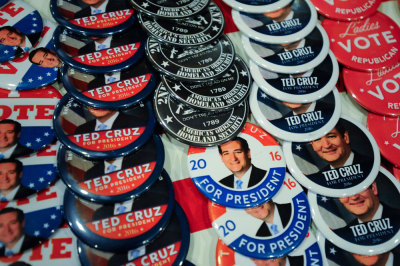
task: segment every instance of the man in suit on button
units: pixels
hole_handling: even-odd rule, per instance
[[[263,237],[268,237],[273,236],[279,234],[284,231],[284,229],[287,225],[291,217],[291,203],[285,204],[279,204],[275,203],[271,200],[267,202],[255,207],[245,209],[246,213],[254,217],[263,221],[256,234],[256,236]]]
[[[347,197],[343,197],[339,198],[340,201],[345,208],[356,217],[356,218],[351,221],[348,226],[371,221],[383,218],[388,218],[395,219],[398,223],[400,220],[400,210],[392,208],[384,204],[379,201],[378,192],[378,188],[376,182],[373,182],[368,188],[357,194]],[[394,220],[390,223],[395,224]]]
[[[13,159],[5,159],[0,161],[0,201],[9,201],[26,197],[35,193],[36,191],[32,189],[25,187],[21,185],[21,180],[23,172],[23,164],[19,160]]]
[[[350,165],[367,163],[372,164],[373,160],[356,152],[351,149],[349,132],[339,120],[336,126],[329,132],[324,136],[318,139],[311,141],[312,148],[316,152],[318,156],[329,164],[328,166],[324,167],[321,171],[325,171]]]
[[[34,33],[26,35],[21,32],[17,29],[11,26],[2,26],[4,27],[0,27],[0,43],[4,45],[13,46],[17,46],[22,50],[18,52],[26,51],[28,50],[36,44],[40,37],[41,33],[41,32]]]
[[[237,137],[223,144],[218,145],[218,149],[221,159],[225,165],[232,173],[232,174],[220,180],[219,182],[224,185],[231,188],[242,189],[250,188],[254,186],[263,180],[267,172],[254,166],[251,162],[251,155],[250,150],[248,144],[246,140],[240,137]]]
[[[26,155],[34,152],[35,151],[24,146],[18,142],[21,132],[21,125],[19,122],[9,119],[5,119],[0,121],[0,159],[14,158]]]
[[[62,62],[56,54],[55,52],[47,48],[43,47],[40,47],[36,49],[31,51],[29,55],[29,61],[34,64],[38,65],[42,67],[46,67],[50,68],[61,67],[62,63]]]
[[[74,18],[80,18],[112,11],[116,11],[125,9],[129,9],[131,8],[127,2],[129,2],[125,0],[82,0],[82,2],[88,5],[88,6],[79,11],[75,13]]]
[[[25,234],[24,230],[25,226],[25,220],[23,211],[19,209],[10,207],[6,207],[0,211],[0,240],[3,244],[3,247],[0,248],[0,256],[10,256],[21,252],[31,248],[41,243],[43,239]]]
[[[95,108],[91,107],[87,107],[89,111],[95,118],[77,127],[74,134],[81,134],[96,131],[100,131],[105,130],[126,128],[130,127],[143,126],[138,124],[145,122],[143,118],[149,115],[142,110],[145,108],[137,108],[134,116],[126,114],[117,110],[103,109]]]

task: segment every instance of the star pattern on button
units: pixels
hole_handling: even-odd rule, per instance
[[[322,198],[321,196],[321,200],[325,203],[328,201],[327,197],[323,196]]]
[[[247,76],[247,72],[243,70],[239,73],[243,76]]]
[[[177,91],[181,89],[180,86],[181,85],[175,84],[173,88],[176,92]]]
[[[301,151],[302,149],[303,148],[299,145],[296,145],[296,150]]]
[[[142,7],[146,8],[150,5],[146,2],[144,2],[142,5]]]
[[[39,182],[43,183],[45,181],[43,177],[40,177],[39,180]]]
[[[229,42],[225,40],[226,41],[221,42],[226,46],[230,45],[229,44]]]
[[[216,26],[214,26],[213,25],[212,30],[217,31],[220,29]]]
[[[330,248],[330,253],[334,255],[335,255],[337,251],[333,248]]]
[[[171,117],[167,115],[168,116],[164,119],[167,123],[167,124],[171,122],[172,122],[172,117]]]
[[[163,61],[161,65],[164,67],[170,66],[169,65],[169,63],[167,61]]]
[[[30,188],[34,188],[35,184],[34,186],[34,183],[30,183],[29,186]]]
[[[264,93],[262,93],[261,96],[263,98],[267,98],[267,95]]]

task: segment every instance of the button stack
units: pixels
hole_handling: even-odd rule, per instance
[[[56,107],[53,120],[56,134],[62,144],[58,151],[58,166],[61,178],[67,186],[64,198],[65,219],[78,240],[79,259],[83,265],[96,265],[100,262],[109,265],[116,265],[141,261],[154,260],[154,256],[179,264],[186,258],[189,242],[189,234],[186,217],[175,202],[173,186],[169,176],[163,169],[165,153],[162,141],[154,132],[156,122],[151,102],[148,98],[153,92],[159,82],[159,77],[147,60],[144,55],[146,36],[138,23],[136,12],[128,1],[105,1],[93,3],[86,1],[51,1],[50,8],[53,16],[60,24],[54,33],[54,48],[58,57],[64,62],[61,68],[61,79],[67,92]],[[170,227],[172,232],[181,225],[180,235],[166,234]],[[169,255],[164,252],[172,250]]]

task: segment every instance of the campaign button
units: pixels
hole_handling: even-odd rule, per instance
[[[86,200],[101,203],[119,202],[135,198],[150,188],[160,175],[163,168],[165,155],[163,145],[158,135],[153,135],[153,138],[146,143],[137,151],[125,156],[106,160],[91,160],[84,158],[61,146],[58,152],[58,164],[60,175],[67,187],[80,197]]]
[[[292,103],[275,99],[269,96],[254,83],[252,89],[250,97],[250,104],[252,113],[259,124],[267,131],[271,134],[283,140],[292,141],[310,141],[321,137],[326,134],[332,129],[339,119],[341,111],[341,105],[339,93],[336,89],[321,99],[313,102],[305,103]]]
[[[299,184],[286,172],[285,181],[275,196],[270,200],[258,206],[245,209],[240,209],[225,207],[209,201],[209,215],[213,226],[216,230],[219,237],[223,242],[235,251],[247,257],[258,259],[273,259],[285,256],[297,248],[304,239],[308,233],[311,220],[310,208],[307,197]]]
[[[72,231],[80,240],[89,246],[101,250],[122,252],[134,249],[150,242],[164,230],[168,223],[173,212],[174,206],[174,193],[172,183],[167,173],[164,171],[157,181],[152,185],[150,189],[137,198],[113,204],[105,204],[103,205],[84,200],[74,195],[68,190],[65,193],[64,200],[65,216]]]
[[[127,109],[103,109],[90,107],[82,104],[67,94],[59,102],[54,113],[54,124],[55,132],[60,142],[76,153],[84,157],[92,159],[109,159],[124,156],[136,150],[146,143],[151,136],[155,125],[155,120],[152,108],[150,102],[142,103]]]
[[[250,38],[242,34],[242,42],[248,56],[258,65],[270,71],[281,73],[289,73],[287,74],[304,72],[316,67],[327,57],[329,50],[329,44],[328,37],[324,29],[319,24],[313,31],[303,39],[288,43],[276,44],[270,44],[257,41]]]
[[[148,58],[154,67],[163,74],[173,79],[194,82],[199,82],[219,78],[229,70],[234,61],[235,55],[235,51],[232,43],[226,35],[222,35],[221,37],[211,43],[192,47],[177,46],[173,46],[160,43],[156,39],[149,37],[146,44],[146,53]]]
[[[380,254],[370,255],[364,255],[347,251],[344,246],[341,245],[341,243],[335,242],[337,244],[334,244],[323,236],[321,232],[318,232],[317,235],[318,241],[320,245],[323,252],[324,264],[329,265],[379,265],[379,263],[384,263],[381,265],[396,265],[399,258],[398,247]]]
[[[120,252],[114,253],[100,252],[93,248],[89,247],[80,241],[78,241],[78,247],[80,260],[83,265],[98,265],[99,261],[104,261],[105,265],[111,266],[130,265],[185,265],[187,264],[182,264],[188,252],[190,239],[189,225],[185,215],[181,207],[176,202],[175,209],[169,223],[161,234],[152,242],[126,252]]]
[[[334,197],[341,197],[355,194],[361,191],[370,185],[378,174],[380,162],[380,156],[377,144],[373,137],[361,123],[347,117],[342,116],[332,129],[323,136],[317,139],[306,142],[285,142],[283,147],[289,170],[300,183],[311,191],[316,192],[322,195]]]
[[[400,198],[400,185],[393,175],[383,168],[379,168],[379,173],[373,183],[365,188],[357,194],[349,196],[337,198],[333,198],[325,196],[309,191],[308,195],[312,211],[313,219],[318,228],[325,237],[339,246],[348,252],[366,255],[374,255],[383,253],[393,249],[398,245],[400,234],[400,210],[396,203]]]
[[[21,0],[13,0],[13,1],[5,5],[0,8],[0,22],[2,26],[0,29],[0,62],[5,62],[30,50],[38,44],[43,28],[43,21],[38,11],[33,8],[32,6]]]
[[[54,88],[49,86],[34,90],[24,91],[12,91],[0,89],[0,107],[1,111],[0,122],[0,157],[4,159],[20,157],[33,153],[43,148],[52,143],[55,137],[52,120],[55,107],[61,98],[61,94]]]
[[[252,266],[261,265],[268,265],[268,263],[279,263],[276,265],[302,265],[306,266],[317,265],[321,266],[323,260],[322,253],[320,249],[319,245],[315,238],[313,233],[309,231],[305,239],[295,250],[283,257],[277,258],[270,261],[261,259],[256,259],[244,256],[237,252],[236,252],[223,243],[221,239],[218,239],[216,249],[216,265],[219,266],[246,265]]]
[[[203,11],[197,15],[182,19],[162,19],[149,16],[143,13],[139,13],[138,16],[139,22],[146,32],[154,38],[163,43],[166,43],[171,45],[186,46],[192,46],[205,44],[209,43],[220,36],[223,32],[225,23],[223,14],[219,7],[214,2],[210,2],[209,6]]]
[[[0,87],[9,90],[26,90],[35,89],[52,83],[56,81],[58,77],[58,73],[59,67],[63,64],[54,51],[52,38],[56,25],[48,20],[45,20],[41,39],[38,45],[33,48],[30,52],[26,52],[10,61],[0,63]]]
[[[400,30],[397,24],[387,16],[380,12],[376,12],[375,14],[362,20],[348,22],[325,19],[322,21],[322,25],[326,31],[330,39],[330,48],[335,55],[338,61],[349,68],[364,71],[375,71],[384,68],[388,68],[396,64],[400,61]]]
[[[144,52],[143,41],[145,35],[137,24],[131,28],[121,33],[106,37],[85,36],[77,34],[59,25],[54,33],[54,45],[56,53],[61,60],[66,64],[81,71],[92,73],[103,73],[116,71],[120,71],[127,68],[138,61],[142,56]]]
[[[13,256],[32,248],[46,241],[58,228],[63,223],[62,203],[62,199],[65,189],[61,182],[58,182],[38,193],[16,201],[2,202],[0,209],[0,224],[2,225],[0,229],[0,240],[1,244],[0,253],[0,257],[9,256]]]
[[[90,106],[98,108],[112,109],[127,108],[137,104],[148,96],[153,92],[159,80],[158,75],[151,67],[144,56],[140,61],[126,69],[116,72],[107,73],[91,74],[74,69],[64,64],[61,70],[61,79],[66,90],[75,98],[79,101]]]
[[[134,8],[141,12],[145,13],[150,16],[163,19],[179,19],[193,16],[197,14],[206,8],[209,4],[210,0],[186,0],[178,1],[166,0],[162,1],[156,0],[130,0],[130,2]]]
[[[292,0],[256,0],[252,1],[244,0],[223,0],[225,3],[234,9],[245,12],[250,13],[264,13],[274,11],[282,8],[289,4]]]
[[[0,257],[0,261],[3,265],[26,266],[36,266],[51,265],[64,266],[79,265],[79,259],[76,246],[78,242],[76,238],[68,227],[65,222],[50,236],[48,240],[44,241],[40,245],[36,246],[32,249],[25,250],[24,252],[8,257]]]
[[[232,17],[235,24],[243,34],[259,42],[273,44],[277,44],[295,42],[303,38],[313,31],[317,23],[317,13],[313,5],[307,0],[294,0],[289,4],[279,9],[264,13],[258,14],[242,12],[243,11],[232,10]]]
[[[25,198],[46,188],[58,179],[57,160],[57,150],[59,145],[58,141],[42,150],[27,157],[12,158],[0,160],[0,172],[2,180],[2,184],[0,188],[0,201],[11,201]]]
[[[209,199],[221,205],[233,208],[247,208],[257,206],[271,199],[279,190],[284,180],[286,169],[286,165],[281,148],[273,137],[259,127],[247,122],[245,126],[237,136],[222,144],[217,147],[200,148],[191,146],[188,151],[188,167],[190,176],[198,189]]]
[[[86,0],[78,0],[66,1],[50,0],[50,11],[55,20],[60,24],[74,32],[85,35],[104,36],[120,32],[125,30],[134,24],[137,20],[134,14],[134,11],[127,1],[121,0],[112,0],[102,1],[99,6],[99,1],[95,2]]]
[[[198,83],[180,81],[176,81],[164,76],[162,76],[163,83],[171,95],[173,97],[180,102],[195,109],[198,109],[206,111],[228,110],[238,105],[246,99],[250,91],[251,79],[250,73],[246,64],[239,56],[236,56],[234,64],[228,72],[220,78],[211,80],[206,82]]]
[[[329,56],[327,56],[321,64],[307,71],[295,74],[281,74],[267,70],[259,66],[251,60],[249,65],[251,74],[260,89],[272,97],[278,100],[296,103],[309,103],[321,99],[334,89],[339,76],[339,67],[336,59],[332,52],[329,52]]]
[[[170,95],[161,82],[155,93],[153,104],[157,120],[169,135],[182,142],[189,145],[204,147],[217,145],[226,141],[237,135],[244,126],[248,115],[248,105],[246,101],[243,102],[236,107],[228,111],[213,112],[207,111],[196,110],[174,100]]]
[[[369,112],[367,119],[367,127],[369,131],[373,136],[377,143],[381,154],[384,157],[390,162],[396,166],[400,168],[400,141],[399,134],[400,118],[399,116],[395,117],[377,115]]]
[[[324,1],[315,0],[311,0],[315,7],[317,11],[326,17],[331,19],[349,21],[354,20],[358,20],[366,18],[374,14],[377,10],[382,1],[383,0],[371,0],[367,1],[363,0],[341,1],[328,0]]]
[[[365,108],[372,112],[382,115],[396,116],[400,116],[400,103],[398,95],[400,87],[400,62],[390,67],[373,72],[364,72],[343,68],[343,78],[346,88],[357,102]]]

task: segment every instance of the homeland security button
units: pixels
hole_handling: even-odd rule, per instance
[[[247,0],[223,0],[226,4],[237,10],[250,13],[264,13],[274,11],[284,7],[285,6],[291,2],[291,0],[259,0],[251,1],[251,2]]]
[[[284,150],[289,170],[293,175],[301,184],[309,189],[322,195],[336,197],[340,197],[354,194],[359,192],[371,184],[378,173],[380,162],[380,157],[378,147],[372,135],[359,122],[347,117],[341,117],[338,122],[324,137],[307,142],[302,142],[284,143]]]
[[[366,18],[370,16],[377,11],[378,8],[382,1],[380,0],[369,0],[367,1],[363,0],[341,1],[327,1],[311,0],[315,7],[317,11],[326,17],[331,19],[338,20],[346,20],[348,21],[353,20],[357,20]]]
[[[150,188],[160,175],[163,168],[165,155],[163,146],[161,140],[157,135],[153,135],[153,139],[149,141],[137,151],[123,157],[115,158],[108,160],[89,160],[81,157],[61,146],[58,152],[58,165],[60,174],[67,187],[80,197],[89,201],[100,203],[118,202],[130,199],[138,196]]]
[[[225,75],[220,78],[201,83],[197,83],[173,81],[165,76],[161,77],[164,85],[174,98],[188,106],[197,109],[208,111],[228,110],[238,105],[247,97],[250,90],[251,80],[250,74],[246,64],[239,56],[236,56],[234,64],[230,70]]]
[[[236,25],[242,33],[251,38],[260,42],[274,44],[278,44],[298,41],[308,35],[314,29],[317,24],[317,13],[313,5],[307,0],[294,0],[289,4],[277,10],[260,14],[255,14],[236,11],[237,10],[232,10],[232,17]]]
[[[150,102],[132,107],[128,109],[102,109],[90,107],[83,105],[67,94],[65,95],[57,106],[54,115],[54,122],[55,132],[60,142],[76,153],[87,158],[100,159],[106,159],[119,157],[128,154],[142,146],[151,137],[155,124],[155,120]]]
[[[78,238],[90,247],[106,251],[115,251],[119,252],[131,250],[150,242],[158,235],[162,232],[167,225],[173,212],[174,206],[174,194],[171,180],[165,171],[163,172],[159,179],[152,185],[151,189],[144,193],[140,197],[130,200],[113,204],[106,204],[102,205],[89,202],[75,196],[71,192],[67,190],[64,198],[65,216],[71,229]]]
[[[247,208],[257,206],[269,200],[277,193],[281,186],[285,176],[286,166],[280,146],[268,133],[253,124],[247,123],[238,136],[216,147],[204,148],[190,147],[188,151],[188,165],[190,176],[198,189],[209,199],[221,205],[236,208]]]
[[[59,25],[54,34],[54,44],[57,55],[61,58],[64,63],[81,71],[92,73],[103,73],[117,71],[127,68],[138,61],[142,57],[144,50],[142,42],[145,35],[137,24],[131,28],[121,33],[106,37],[88,37],[74,33]]]
[[[395,248],[398,244],[400,233],[400,211],[396,204],[400,198],[399,192],[400,188],[399,182],[384,168],[380,168],[380,173],[371,185],[359,193],[354,195],[340,198],[331,198],[309,192],[309,198],[314,221],[323,235],[345,250],[354,253],[366,255],[372,255],[384,253]]]
[[[171,46],[159,43],[156,39],[150,37],[147,41],[146,46],[146,53],[150,61],[157,70],[173,79],[182,80],[192,82],[199,82],[214,79],[222,76],[230,68],[234,61],[235,55],[233,44],[226,35],[223,35],[219,38],[211,43],[193,47]]]
[[[375,71],[384,68],[388,68],[396,64],[400,61],[400,30],[398,24],[382,13],[378,12],[372,16],[362,20],[350,22],[337,21],[328,19],[323,20],[322,25],[327,32],[330,39],[330,48],[335,55],[338,61],[349,68],[364,71]]]
[[[161,83],[156,91],[153,103],[157,119],[166,132],[180,141],[189,145],[205,147],[206,146],[214,146],[232,138],[238,134],[245,124],[248,113],[248,105],[246,100],[231,110],[222,112],[209,112],[192,109],[178,102],[172,98],[165,87]]]
[[[62,203],[62,199],[65,188],[61,181],[39,193],[17,201],[7,202],[2,202],[0,209],[0,221],[1,225],[0,232],[0,239],[2,246],[0,249],[0,257],[8,256],[9,257],[25,251],[45,242],[60,226],[63,222]]]
[[[19,92],[0,89],[0,108],[1,112],[0,121],[0,131],[1,135],[0,142],[0,157],[4,159],[20,157],[30,154],[43,148],[50,144],[55,138],[52,121],[55,107],[62,95],[54,88],[49,86],[39,89]]]
[[[130,67],[119,72],[104,73],[98,74],[90,74],[71,68],[64,64],[61,70],[61,79],[66,90],[75,98],[82,103],[98,108],[115,109],[131,107],[147,97],[153,91],[159,80],[158,76],[150,66],[144,56],[140,61]]]
[[[69,29],[77,33],[85,35],[105,36],[125,30],[136,22],[136,18],[134,15],[134,11],[127,1],[121,0],[112,0],[98,1],[80,0],[64,1],[50,0],[50,11],[57,22]]]
[[[141,247],[124,252],[120,252],[112,254],[104,252],[98,252],[98,250],[88,247],[80,241],[78,241],[78,249],[80,260],[83,265],[97,265],[98,261],[107,261],[107,266],[134,265],[181,265],[187,254],[189,247],[190,236],[189,227],[185,214],[179,205],[176,202],[175,209],[170,222],[162,233],[152,242]]]
[[[308,36],[303,39],[294,42],[278,44],[269,44],[250,39],[244,35],[242,35],[242,42],[249,57],[258,65],[270,71],[281,73],[298,73],[307,71],[321,64],[328,54],[329,50],[329,44],[328,37],[324,29],[319,24]]]
[[[58,178],[57,161],[56,156],[57,158],[58,141],[57,143],[46,148],[34,154],[32,154],[28,157],[24,157],[5,159],[0,160],[0,171],[2,174],[3,182],[0,191],[0,201],[9,201],[22,199],[38,192],[46,188]]]
[[[398,63],[386,69],[379,70],[375,72],[364,72],[356,71],[344,68],[343,71],[343,78],[346,88],[357,102],[370,111],[381,115],[398,116],[400,115],[400,103],[398,95],[398,92],[400,88],[400,63]]]
[[[10,61],[6,62],[0,63],[0,87],[5,89],[14,90],[27,90],[34,89],[48,85],[56,81],[58,77],[58,73],[59,67],[63,64],[54,51],[52,38],[56,25],[50,21],[45,20],[42,34],[42,38],[39,44],[34,49],[19,56]]]
[[[314,102],[304,103],[294,103],[277,100],[269,96],[264,92],[254,82],[250,96],[251,110],[258,123],[267,131],[273,135],[281,139],[291,141],[309,141],[323,136],[331,130],[339,119],[341,111],[341,106],[339,94],[336,89],[323,98]]]
[[[164,0],[163,1],[157,0],[130,0],[130,3],[141,12],[145,13],[153,17],[169,19],[179,19],[196,15],[207,7],[210,1],[208,0],[184,0],[180,1]]]
[[[220,239],[231,248],[244,256],[259,259],[273,259],[282,257],[291,252],[300,245],[308,233],[311,220],[310,208],[306,195],[299,184],[288,174],[286,174],[285,180],[279,191],[273,198],[273,199],[258,206],[246,209],[237,209],[224,207],[210,201],[209,206],[209,214],[214,228],[215,228]]]
[[[295,74],[280,74],[270,71],[258,66],[250,59],[250,71],[255,81],[263,91],[272,97],[282,101],[297,103],[307,103],[318,100],[325,96],[334,89],[339,76],[339,67],[336,59],[332,52],[329,52],[329,54],[321,64],[314,68],[304,72]]]
[[[270,263],[278,263],[278,265],[295,265],[293,266],[302,265],[310,266],[312,265],[319,266],[323,265],[322,263],[323,259],[321,250],[312,232],[310,230],[302,243],[293,251],[284,257],[273,259]],[[268,260],[263,260],[246,257],[237,252],[236,252],[224,244],[221,239],[218,239],[216,250],[216,258],[217,266],[245,265],[258,265],[255,263],[267,263],[268,266]]]
[[[192,46],[205,44],[211,42],[222,34],[225,24],[224,17],[221,10],[219,8],[214,2],[210,2],[209,6],[202,12],[197,15],[188,18],[176,20],[166,19],[159,19],[140,13],[138,14],[138,18],[141,25],[146,31],[150,35],[154,38],[163,43],[167,43],[173,45]]]
[[[9,60],[30,50],[38,44],[43,28],[43,21],[38,11],[28,4],[21,0],[14,0],[0,8],[0,23],[2,26],[0,29],[0,62],[4,62]]]
[[[379,147],[380,153],[389,161],[396,166],[400,168],[400,140],[399,136],[400,122],[400,116],[394,117],[386,116],[382,116],[371,113],[369,113],[367,119],[367,125],[368,129],[374,137]]]

